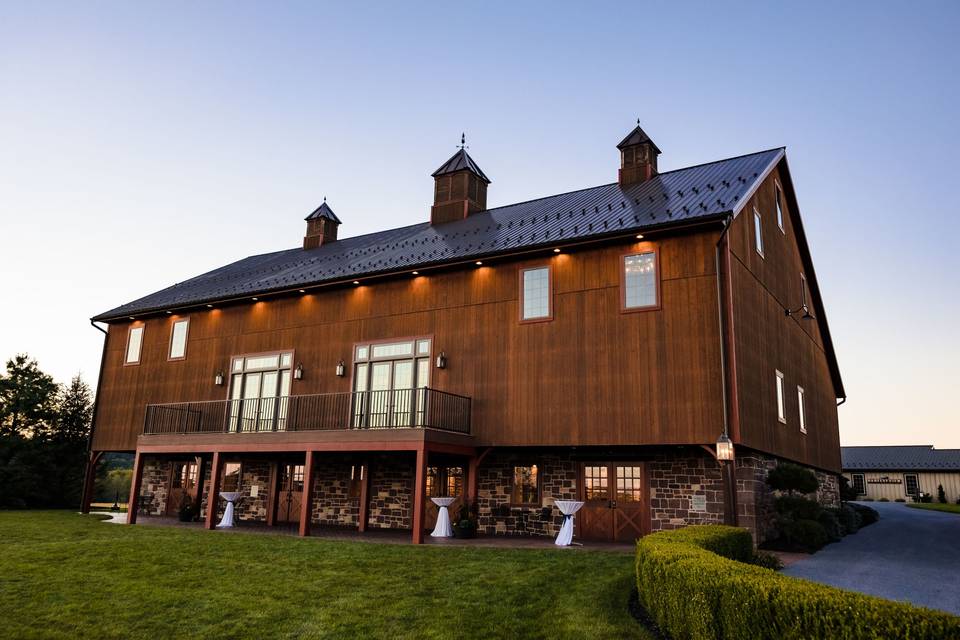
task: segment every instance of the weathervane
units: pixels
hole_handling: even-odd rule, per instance
[[[467,149],[470,147],[465,144],[465,133],[461,133],[461,142],[459,146],[461,150]]]

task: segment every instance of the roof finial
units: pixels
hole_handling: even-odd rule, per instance
[[[640,118],[637,118],[637,124],[639,127],[640,123]]]
[[[465,132],[462,132],[461,136],[461,140],[460,149],[462,150],[466,148],[467,148],[465,144]]]
[[[327,198],[325,195],[323,198],[323,199],[324,204],[327,200]]]

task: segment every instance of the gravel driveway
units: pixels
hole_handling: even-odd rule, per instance
[[[960,515],[909,508],[904,503],[865,503],[880,512],[880,520],[837,543],[831,544],[814,555],[798,561],[786,568],[784,574],[895,600],[900,600],[960,615]]]

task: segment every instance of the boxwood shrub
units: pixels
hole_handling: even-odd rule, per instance
[[[948,614],[847,591],[786,576],[746,562],[754,556],[751,534],[744,529],[715,525],[704,525],[653,534],[640,539],[637,546],[636,571],[639,600],[655,623],[675,640],[709,640],[723,638],[762,639],[772,638],[795,639],[825,638],[834,639],[901,639],[922,640],[960,637],[960,618]]]

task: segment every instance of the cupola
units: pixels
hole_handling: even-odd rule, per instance
[[[308,226],[303,241],[303,249],[312,249],[337,240],[337,232],[341,221],[326,202],[325,197],[323,203],[305,218]]]
[[[661,153],[658,147],[642,129],[639,125],[639,118],[637,125],[617,146],[621,153],[621,164],[618,181],[622,187],[643,182],[657,175],[657,156]]]
[[[487,185],[491,182],[466,151],[465,135],[462,135],[460,149],[438,169],[432,175],[435,180],[435,194],[434,203],[431,209],[431,224],[438,224],[463,219],[474,213],[486,210]]]

